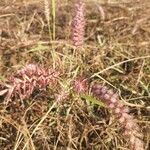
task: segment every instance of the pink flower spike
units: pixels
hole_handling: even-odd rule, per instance
[[[114,103],[117,101],[114,97],[111,97],[110,100],[113,104]]]
[[[88,91],[88,87],[87,80],[88,79],[79,78],[75,79],[73,85],[74,91],[78,93],[79,94],[80,94],[84,93]]]
[[[106,93],[104,96],[104,99],[109,100],[110,99],[110,95]]]
[[[40,66],[33,64],[29,64],[16,72],[18,73],[16,73],[9,78],[8,83],[4,83],[3,85],[4,85],[2,89],[0,89],[0,91],[4,91],[2,90],[7,89],[7,93],[5,99],[5,104],[8,104],[8,102],[11,102],[13,98],[19,98],[22,100],[29,97],[33,92],[35,90],[41,90],[45,89],[48,85],[53,85],[56,83],[57,83],[59,73],[53,69],[49,68],[51,69],[44,68]]]
[[[115,111],[116,114],[120,114],[121,113],[121,109],[120,108],[116,108]]]
[[[142,137],[142,134],[141,134],[138,126],[133,118],[134,117],[129,114],[128,113],[128,107],[127,109],[119,99],[119,97],[117,93],[115,93],[111,90],[106,87],[107,86],[94,85],[91,90],[94,96],[95,96],[99,99],[103,100],[103,101],[108,108],[110,108],[115,116],[118,120],[118,121],[124,128],[124,136],[128,138],[130,143],[130,149],[133,150],[144,150],[143,141],[139,138],[136,136]]]
[[[115,108],[115,105],[112,103],[111,103],[107,106],[112,109],[113,108]]]
[[[84,34],[85,30],[84,32],[85,28],[85,17],[84,13],[85,9],[85,4],[81,1],[79,1],[79,2],[75,4],[75,15],[72,22],[72,39],[74,46],[81,46],[83,44],[84,40],[84,36],[85,32]]]

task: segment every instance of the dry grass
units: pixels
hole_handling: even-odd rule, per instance
[[[0,146],[1,150],[72,150],[78,149],[83,150],[123,150],[127,149],[128,145],[127,139],[122,136],[122,129],[107,108],[101,107],[97,105],[93,105],[71,91],[70,85],[71,81],[78,75],[82,75],[90,79],[90,83],[99,82],[110,86],[120,93],[121,100],[130,108],[130,112],[136,118],[139,125],[144,136],[144,145],[146,150],[150,150],[150,55],[150,4],[149,0],[138,1],[134,0],[126,1],[126,3],[114,1],[109,2],[87,0],[86,5],[86,34],[85,43],[81,48],[76,48],[71,44],[70,37],[70,30],[73,6],[72,1],[66,0],[62,0],[60,4],[58,1],[51,6],[49,23],[45,16],[44,1],[38,0],[27,0],[23,2],[20,0],[2,0],[0,4],[0,76],[1,80],[6,80],[9,75],[25,64],[30,63],[36,63],[57,68],[61,74],[60,84],[54,87],[49,87],[48,90],[39,93],[35,92],[30,99],[24,100],[22,105],[17,101],[7,106],[3,105],[3,97],[0,97]],[[55,94],[59,93],[61,88],[70,91],[69,98],[60,103],[56,103]],[[50,36],[50,29],[53,35]]]

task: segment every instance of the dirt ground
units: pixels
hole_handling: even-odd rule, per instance
[[[54,28],[52,24],[52,13],[50,8],[50,24],[47,23],[45,12],[44,0],[0,0],[0,77],[1,81],[6,81],[10,75],[26,64],[35,63],[48,67],[55,67],[60,73],[63,87],[67,87],[68,83],[76,76],[84,76],[88,78],[90,83],[97,82],[108,85],[119,92],[120,98],[130,110],[130,114],[134,116],[144,136],[143,138],[145,150],[150,150],[150,0],[124,0],[120,1],[114,0],[110,1],[94,0],[86,0],[86,19],[85,38],[84,45],[80,48],[76,48],[72,45],[71,36],[71,23],[73,14],[74,0],[57,0],[55,10],[56,14],[55,23],[55,37],[50,38],[49,27],[54,32]],[[122,135],[122,129],[107,108],[101,107],[88,103],[82,98],[77,95],[71,95],[69,98],[53,107],[55,100],[55,93],[60,92],[61,86],[50,87],[47,91],[35,92],[30,98],[23,101],[23,104],[16,102],[6,106],[3,103],[5,97],[0,97],[0,149],[3,150],[93,150],[123,150],[128,149],[128,142]],[[52,107],[51,112],[47,115],[43,122],[39,124],[42,118],[46,114],[50,107]]]

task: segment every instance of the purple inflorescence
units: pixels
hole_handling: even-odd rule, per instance
[[[140,132],[140,130],[138,126],[133,118],[134,117],[127,113],[129,112],[128,108],[125,107],[119,99],[119,98],[118,94],[113,92],[113,90],[108,88],[109,87],[98,85],[100,84],[97,84],[92,87],[92,91],[93,95],[100,99],[105,103],[107,107],[111,109],[113,113],[116,117],[121,125],[123,125],[124,129],[124,135],[129,139],[130,145],[130,149],[133,150],[144,150],[143,145],[143,141],[140,139],[142,136]]]
[[[73,84],[73,88],[76,93],[78,94],[82,94],[87,92],[88,90],[88,83],[86,78],[78,77],[78,78],[74,80]]]
[[[79,2],[75,4],[75,15],[72,22],[72,39],[74,46],[81,46],[83,44],[84,40],[85,24],[85,17],[84,13],[85,9],[85,4],[81,1],[79,1]]]
[[[46,88],[47,85],[54,85],[57,81],[57,80],[59,73],[53,69],[47,69],[34,64],[28,64],[22,69],[18,71],[18,72],[11,76],[7,83],[2,83],[2,87],[1,91],[6,91],[2,93],[6,94],[5,101],[6,104],[11,101],[12,101],[12,98],[17,97],[21,99],[22,100],[29,97],[33,92],[33,91],[37,89],[40,90]]]

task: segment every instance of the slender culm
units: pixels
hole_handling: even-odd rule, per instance
[[[59,73],[53,69],[49,68],[51,69],[44,68],[35,64],[29,64],[27,65],[16,73],[11,76],[8,80],[7,83],[2,83],[0,91],[4,91],[3,93],[6,95],[4,103],[7,104],[12,101],[12,99],[16,98],[16,97],[22,100],[29,97],[33,92],[35,90],[41,90],[45,88],[46,88],[47,85],[49,85],[53,86],[57,81]]]
[[[81,1],[79,1],[79,2],[75,4],[74,8],[75,8],[74,12],[75,14],[72,21],[72,37],[73,45],[76,46],[80,46],[82,45],[84,41],[85,25],[85,13],[84,15],[85,8],[85,4]]]
[[[142,135],[138,126],[133,118],[128,112],[129,111],[127,107],[125,107],[119,99],[119,98],[118,94],[113,92],[113,90],[108,88],[109,87],[98,85],[100,84],[97,84],[92,87],[92,91],[93,95],[97,97],[97,98],[102,100],[110,110],[112,110],[113,113],[118,120],[119,123],[123,126],[124,130],[124,134],[125,138],[129,139],[130,146],[130,150],[144,150],[143,141],[141,140],[142,136]]]

